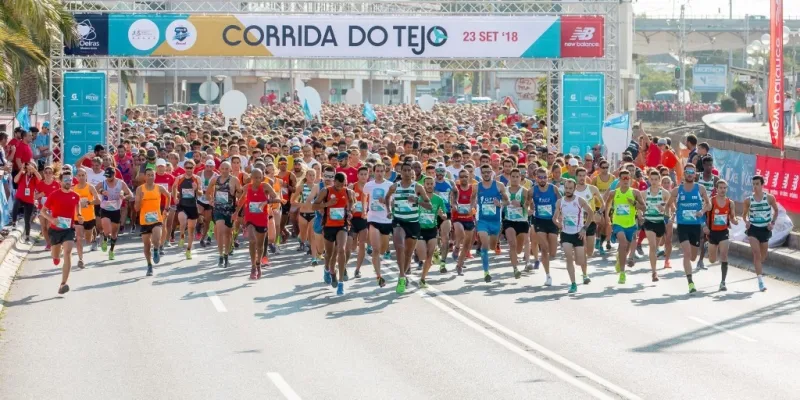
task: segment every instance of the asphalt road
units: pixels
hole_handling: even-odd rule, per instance
[[[719,266],[694,274],[699,292],[690,297],[681,270],[662,271],[662,281],[651,283],[647,261],[640,261],[624,286],[617,284],[611,260],[591,259],[592,284],[579,286],[579,293],[567,296],[567,274],[562,261],[555,261],[553,287],[543,287],[543,270],[514,279],[506,255],[493,256],[494,282],[484,284],[478,259],[471,261],[464,277],[433,272],[429,278],[430,289],[420,291],[414,283],[404,296],[395,294],[396,273],[387,274],[388,286],[379,289],[369,266],[364,266],[364,278],[347,282],[344,297],[322,282],[322,267],[310,267],[307,258],[295,252],[295,243],[284,247],[260,281],[250,281],[246,251],[236,251],[231,269],[216,268],[215,250],[196,249],[190,262],[175,248],[169,249],[153,277],[146,277],[139,239],[129,235],[122,237],[113,262],[99,251],[86,255],[87,269],[72,272],[69,294],[57,296],[60,274],[40,245],[35,247],[25,262],[7,300],[0,329],[0,398],[5,400],[50,398],[57,399],[527,399],[539,398],[720,399],[796,399],[800,390],[800,286],[767,278],[768,292],[758,292],[754,274],[733,267],[728,275],[728,293],[717,292]]]

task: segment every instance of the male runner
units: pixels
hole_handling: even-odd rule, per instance
[[[473,241],[473,233],[475,225],[473,205],[477,196],[477,192],[476,188],[472,183],[472,173],[466,168],[461,170],[458,174],[459,181],[454,190],[450,194],[450,199],[454,232],[454,245],[453,256],[457,261],[456,269],[459,276],[463,275],[463,267]]]
[[[170,199],[174,184],[176,179],[172,174],[167,173],[167,161],[159,158],[156,162],[156,171],[154,183],[167,191],[168,195],[163,197],[160,204],[162,212],[162,226],[161,243],[158,244],[159,256],[163,258],[164,254],[163,246],[167,243],[169,233],[172,231],[174,223],[176,220],[175,205]]]
[[[275,177],[281,181],[281,198],[285,201],[282,205],[282,209],[279,229],[278,230],[281,236],[281,242],[288,242],[290,235],[287,229],[287,224],[289,221],[289,216],[291,209],[291,202],[289,201],[297,183],[297,178],[294,172],[288,170],[288,162],[287,158],[282,156],[278,158],[278,171]]]
[[[658,171],[654,169],[650,169],[648,175],[650,186],[645,193],[644,230],[648,241],[649,251],[649,259],[651,268],[652,282],[659,282],[656,265],[657,259],[657,252],[660,240],[666,234],[666,223],[669,213],[665,206],[669,201],[670,195],[668,191],[661,187],[661,177]]]
[[[259,167],[264,165],[261,163],[252,169],[250,176],[250,183],[243,189],[243,193],[237,201],[238,206],[232,217],[238,219],[239,211],[244,210],[244,229],[249,229],[249,252],[251,264],[250,280],[259,280],[262,275],[262,266],[260,262],[265,252],[264,240],[267,232],[267,226],[269,219],[269,203],[281,202],[270,185],[265,184],[263,172]]]
[[[101,246],[102,250],[106,252],[107,246],[107,242],[110,246],[108,249],[108,256],[109,260],[114,260],[114,251],[122,216],[121,211],[122,202],[125,198],[129,199],[133,197],[132,193],[126,184],[121,180],[116,178],[114,169],[110,167],[105,170],[104,174],[105,180],[95,188],[102,197],[100,204],[101,212],[101,223],[103,227],[103,240]]]
[[[450,194],[456,186],[454,182],[446,178],[447,170],[444,163],[439,162],[435,168],[434,192],[443,200],[444,216],[438,217],[439,236],[439,248],[434,251],[432,262],[439,264],[439,273],[447,273],[446,260],[450,246],[450,235],[452,227],[452,223],[450,219],[451,211]]]
[[[630,246],[635,246],[634,239],[637,229],[637,211],[644,209],[644,202],[639,190],[631,188],[632,174],[626,167],[619,172],[619,183],[617,188],[609,191],[605,212],[608,216],[613,209],[612,226],[612,233],[619,244],[617,252],[616,270],[619,274],[618,284],[626,284],[625,266],[633,267],[634,261],[630,254],[631,250]]]
[[[587,170],[581,166],[575,169],[576,182],[575,195],[583,199],[592,206],[594,211],[586,216],[590,223],[587,229],[584,244],[586,255],[582,267],[585,274],[587,272],[586,260],[593,255],[596,244],[595,240],[598,229],[598,224],[603,222],[602,211],[604,207],[603,197],[598,188],[593,185],[586,183],[587,179]]]
[[[536,185],[532,189],[532,193],[534,212],[534,218],[533,225],[537,234],[538,245],[541,253],[540,258],[546,274],[545,286],[552,286],[552,279],[550,273],[550,261],[555,258],[559,231],[553,220],[557,200],[561,198],[561,194],[555,185],[547,181],[547,173],[544,168],[540,167],[536,171]]]
[[[713,157],[709,154],[701,157],[700,162],[702,165],[702,172],[697,179],[697,183],[703,186],[710,197],[714,195],[714,190],[716,183],[719,179],[719,177],[712,174],[713,168]],[[701,237],[699,245],[699,258],[697,262],[697,269],[704,269],[704,260],[706,249],[704,245],[706,241],[706,236],[704,233]],[[702,224],[704,229],[706,224],[704,219]]]
[[[331,286],[337,287],[337,295],[343,295],[346,272],[346,246],[348,232],[352,218],[352,209],[354,201],[352,192],[347,189],[346,184],[347,178],[343,172],[337,172],[334,177],[333,185],[321,190],[314,204],[314,209],[324,211],[324,223],[323,234],[325,242],[325,270],[330,276]]]
[[[366,255],[366,246],[368,239],[368,223],[365,217],[366,200],[367,196],[363,190],[368,181],[369,175],[369,168],[366,166],[361,166],[358,170],[357,181],[349,186],[354,195],[353,214],[350,233],[348,240],[348,252],[347,250],[348,259],[350,253],[357,249],[356,267],[354,275],[355,278],[361,278],[360,268]]]
[[[197,205],[199,216],[199,225],[200,223],[198,238],[202,247],[210,246],[211,240],[210,235],[212,231],[212,207],[209,200],[206,195],[209,184],[217,175],[214,169],[216,165],[213,159],[208,158],[205,162],[203,171],[197,175],[199,184],[197,201]]]
[[[476,226],[481,244],[481,257],[484,274],[484,281],[488,283],[491,282],[491,276],[489,272],[489,257],[488,253],[489,249],[494,249],[497,245],[501,227],[501,207],[508,205],[508,199],[505,186],[500,182],[492,179],[493,173],[492,167],[487,164],[481,165],[481,182],[477,187],[477,195],[473,204],[478,211],[478,217]],[[519,272],[515,270],[515,276]]]
[[[520,186],[521,174],[519,168],[512,168],[510,172],[509,184],[507,188],[506,193],[509,203],[505,210],[502,225],[505,236],[508,242],[510,254],[510,259],[515,279],[519,279],[521,274],[518,268],[520,251],[524,252],[524,264],[527,265],[530,260],[530,255],[529,242],[528,238],[530,226],[528,222],[528,216],[532,201],[531,192],[524,187]]]
[[[434,192],[434,179],[430,177],[424,178],[424,188],[430,199],[431,205],[430,209],[422,207],[419,209],[420,227],[420,233],[416,248],[418,258],[424,262],[420,279],[420,288],[427,288],[426,278],[434,260],[434,255],[437,245],[438,231],[437,222],[446,219],[444,200],[439,195]]]
[[[385,195],[389,200],[389,217],[393,217],[392,221],[393,229],[393,239],[399,271],[399,275],[396,293],[403,294],[408,283],[406,276],[410,271],[410,262],[416,246],[417,238],[420,234],[419,213],[419,206],[430,209],[430,201],[423,187],[414,182],[414,171],[410,162],[402,163],[400,181],[392,185]]]
[[[71,252],[75,238],[74,222],[83,223],[80,206],[80,196],[72,190],[72,175],[70,169],[65,169],[60,175],[61,189],[50,193],[41,211],[42,216],[50,223],[48,228],[51,247],[51,253],[54,265],[59,265],[63,247],[64,263],[62,267],[62,279],[57,293],[66,294],[70,289],[67,283],[71,267]]]
[[[615,179],[614,175],[610,174],[610,163],[603,159],[598,165],[600,170],[599,174],[593,178],[592,183],[598,190],[604,199]],[[595,241],[595,246],[601,256],[605,256],[605,252],[611,249],[610,238],[611,240],[611,223],[607,216],[604,213],[602,220],[598,225],[597,231],[599,232],[597,239]],[[605,249],[602,247],[604,241],[606,244]]]
[[[377,281],[380,287],[385,287],[385,280],[381,275],[381,271],[380,264],[382,255],[389,252],[389,236],[392,232],[392,221],[389,217],[387,210],[388,202],[386,195],[393,184],[385,179],[387,165],[380,163],[374,166],[374,180],[368,182],[364,187],[364,193],[366,194],[369,207],[367,214],[367,220],[369,227],[369,241],[373,249],[372,258],[372,262],[376,275]]]
[[[726,196],[728,187],[727,182],[721,179],[716,181],[715,188],[715,195],[711,200],[711,209],[707,215],[704,229],[704,233],[708,235],[709,249],[709,262],[714,263],[719,255],[721,266],[721,281],[719,287],[719,291],[727,291],[726,280],[728,269],[729,231],[729,227],[731,223],[738,224],[738,219],[735,213],[735,203]]]
[[[218,266],[226,268],[230,266],[228,257],[232,249],[232,243],[233,213],[236,209],[236,197],[241,191],[241,185],[236,177],[231,176],[231,167],[230,162],[226,161],[221,163],[220,168],[220,175],[213,178],[209,185],[207,193],[207,197],[213,210],[212,216],[215,226],[214,231],[219,253]]]
[[[553,221],[560,230],[560,242],[565,256],[568,273],[571,283],[568,293],[577,293],[577,288],[574,263],[584,268],[585,258],[584,242],[588,228],[592,220],[586,217],[592,215],[592,209],[588,202],[582,198],[575,195],[576,182],[571,179],[565,179],[564,190],[564,196],[557,200]],[[587,272],[583,269],[583,281],[586,285],[590,282]]]
[[[162,226],[164,217],[161,204],[162,196],[169,197],[169,192],[163,187],[155,184],[155,171],[151,168],[145,168],[145,183],[137,188],[134,207],[139,214],[141,234],[143,245],[143,250],[147,263],[147,267],[146,276],[153,276],[153,263],[158,264],[160,261],[159,247],[161,243]],[[150,251],[152,246],[152,260]]]
[[[694,164],[687,164],[684,168],[684,183],[672,190],[667,207],[671,207],[673,203],[677,204],[676,210],[677,232],[683,255],[683,264],[689,286],[689,293],[696,293],[696,288],[692,278],[692,270],[691,263],[697,256],[701,233],[702,217],[711,208],[705,188],[695,182],[696,170]]]
[[[84,269],[83,255],[84,251],[83,247],[84,243],[94,243],[91,239],[92,233],[96,224],[96,219],[94,205],[100,203],[100,197],[94,187],[87,183],[87,177],[86,168],[80,167],[77,173],[78,184],[74,186],[73,191],[80,196],[81,216],[83,216],[83,221],[75,224],[78,259],[77,268]],[[50,174],[53,172],[51,167]],[[75,217],[77,221],[77,214]]]
[[[198,195],[200,192],[200,185],[199,178],[194,173],[195,164],[193,160],[187,159],[184,164],[183,168],[185,171],[184,175],[178,177],[173,189],[172,195],[177,204],[176,210],[178,214],[179,226],[179,246],[183,246],[185,236],[187,245],[185,253],[186,260],[192,260],[191,248],[194,237],[195,227],[199,216],[199,212],[197,204]]]
[[[743,218],[745,222],[747,230],[746,231],[753,255],[753,259],[755,270],[758,280],[759,290],[764,291],[767,289],[763,281],[763,263],[766,259],[768,254],[768,242],[771,237],[774,226],[778,216],[778,210],[777,203],[774,196],[763,191],[764,179],[762,175],[756,175],[752,177],[753,189],[753,194],[744,200],[743,211]]]

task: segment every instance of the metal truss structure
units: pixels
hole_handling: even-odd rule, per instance
[[[193,1],[97,0],[92,1],[65,1],[66,6],[72,13],[118,13],[155,14],[182,13],[206,15],[222,14],[335,15],[450,16],[511,16],[534,15],[599,15],[604,17],[605,54],[603,58],[528,59],[376,59],[367,60],[322,58],[284,59],[270,57],[121,57],[67,56],[57,42],[51,48],[49,89],[50,99],[61,108],[61,78],[64,72],[94,70],[125,71],[173,71],[188,70],[224,73],[230,71],[245,71],[270,74],[279,73],[304,73],[374,71],[394,70],[432,73],[449,71],[460,72],[476,71],[481,72],[502,71],[537,72],[546,74],[548,99],[546,120],[552,136],[558,139],[561,125],[559,105],[563,73],[599,72],[605,74],[606,114],[620,111],[621,82],[619,70],[619,0],[546,1],[542,0],[312,0],[242,1]]]

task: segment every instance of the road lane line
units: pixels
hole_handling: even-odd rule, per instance
[[[283,378],[279,373],[275,372],[266,373],[270,379],[276,387],[277,387],[287,400],[301,400],[300,396],[295,392]]]
[[[221,299],[216,295],[216,292],[212,291],[206,291],[206,294],[217,311],[223,313],[228,311]]]
[[[707,326],[718,331],[722,332],[746,341],[754,343],[758,341],[756,340],[738,333],[719,326],[694,316],[688,316],[688,318],[694,321]]]
[[[503,326],[445,294],[429,284],[427,290],[435,294],[435,299],[424,295],[424,290],[419,292],[422,297],[436,305],[435,300],[440,298],[475,318],[543,355],[547,358],[567,368],[626,399],[641,400],[639,396],[595,374],[535,342]],[[530,361],[555,374],[570,383],[599,398],[610,398],[607,394],[592,387],[548,363],[538,358],[534,357],[528,352],[508,342],[506,347]],[[483,333],[491,338],[488,334],[495,335],[489,331],[441,304],[436,304],[447,310],[449,314],[464,322]],[[501,340],[505,340],[497,336]]]

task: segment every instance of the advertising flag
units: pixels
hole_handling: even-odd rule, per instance
[[[377,118],[377,116],[372,106],[369,102],[365,102],[362,114],[369,122],[374,122]]]
[[[30,118],[28,109],[27,105],[20,109],[16,115],[16,119],[18,122],[20,127],[26,131],[30,131]]]
[[[783,0],[771,0],[770,5],[770,36],[769,73],[767,110],[768,114],[770,135],[773,146],[783,151],[784,149],[784,115],[783,110],[784,96],[783,77],[784,73],[783,58]]]

